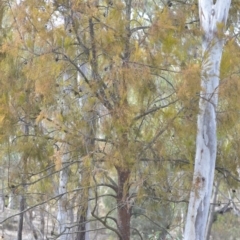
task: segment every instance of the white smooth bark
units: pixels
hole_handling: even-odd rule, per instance
[[[66,191],[67,193],[68,173],[69,171],[67,165],[68,165],[69,157],[67,153],[66,152],[66,147],[63,148],[62,157],[62,170],[60,171],[59,178],[59,195],[63,194],[62,195],[58,201],[58,211],[57,218],[59,226],[59,234],[63,234],[59,237],[59,240],[66,240],[68,239],[68,235],[69,229],[67,229],[68,225],[68,216],[67,205],[68,199],[67,201],[67,196]]]
[[[62,195],[58,201],[58,211],[57,218],[59,226],[59,234],[62,234],[61,235],[58,240],[69,240],[70,236],[69,233],[70,231],[68,217],[68,205],[67,186],[69,179],[69,162],[70,156],[69,151],[69,147],[67,143],[65,143],[60,145],[60,149],[61,167],[62,168],[59,174],[59,186],[58,191],[59,189],[58,195]],[[69,111],[69,110],[68,106],[63,98],[61,101],[60,109],[59,110],[63,115],[67,115]],[[63,73],[63,80],[66,81],[68,80],[69,76],[68,72]],[[66,93],[70,93],[68,89],[66,89],[62,90]],[[65,136],[66,135],[62,134],[62,138],[64,141]]]
[[[214,5],[213,0],[199,0],[199,14],[201,26],[203,33],[202,48],[203,58],[201,78],[201,85],[202,89],[200,94],[199,111],[197,126],[196,152],[192,191],[191,191],[185,228],[184,239],[187,240],[204,240],[206,228],[214,177],[214,171],[215,167],[217,146],[216,125],[216,109],[218,102],[219,73],[224,41],[223,40],[223,30],[226,24],[227,19],[230,6],[232,0],[217,0]]]

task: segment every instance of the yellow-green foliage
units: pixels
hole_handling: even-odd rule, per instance
[[[7,14],[10,23],[5,23],[6,27],[12,26],[5,36],[1,35],[0,64],[1,85],[0,100],[0,143],[8,146],[1,154],[12,157],[19,165],[19,170],[10,169],[16,182],[20,183],[23,175],[28,183],[43,178],[28,188],[33,192],[51,194],[57,189],[55,185],[63,165],[63,156],[69,156],[69,189],[82,188],[79,192],[68,194],[70,198],[75,196],[83,201],[86,207],[88,193],[94,195],[98,184],[110,184],[119,187],[119,172],[129,172],[129,177],[123,184],[124,197],[132,192],[137,205],[144,207],[144,213],[156,221],[164,222],[164,214],[169,216],[165,228],[169,227],[174,220],[175,202],[179,200],[186,200],[189,192],[195,154],[196,124],[197,120],[201,73],[201,33],[199,27],[197,5],[193,3],[185,4],[174,0],[171,7],[163,1],[132,0],[131,14],[128,13],[127,1],[88,1],[78,0],[72,1],[70,6],[66,0],[49,1],[26,0],[12,5]],[[218,153],[218,164],[237,175],[236,170],[239,166],[239,84],[239,47],[234,35],[234,29],[230,29],[228,39],[225,46],[221,68],[221,83],[219,88],[218,125],[219,148]],[[116,202],[107,199],[103,215],[111,208],[117,209]],[[100,191],[106,193],[111,192],[107,186],[101,186]],[[64,144],[68,146],[66,153],[60,149]],[[113,210],[109,215],[115,217],[117,211]],[[42,201],[39,197],[30,203]],[[0,4],[0,21],[3,19]],[[63,22],[71,16],[71,22]],[[232,179],[229,183],[236,186]],[[50,172],[52,177],[46,177]],[[157,216],[152,215],[157,211]]]

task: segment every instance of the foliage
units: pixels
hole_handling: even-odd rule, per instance
[[[190,188],[195,150],[196,126],[200,86],[200,72],[202,61],[199,48],[200,34],[196,1],[173,1],[171,6],[165,1],[126,0],[106,1],[78,0],[72,1],[60,0],[50,1],[27,0],[19,2],[9,1],[2,24],[0,65],[1,79],[0,111],[1,145],[2,166],[8,166],[8,171],[4,183],[7,191],[11,193],[11,184],[18,190],[18,194],[26,196],[28,207],[44,203],[53,219],[56,217],[56,203],[59,199],[58,193],[59,173],[64,170],[62,159],[65,154],[69,156],[66,167],[68,171],[67,198],[66,209],[74,215],[69,225],[74,226],[80,223],[76,218],[77,212],[88,205],[92,213],[86,216],[93,229],[104,228],[113,239],[122,234],[119,219],[123,208],[129,215],[131,226],[136,229],[131,231],[133,239],[141,234],[143,238],[161,236],[177,239],[183,228],[186,205]],[[239,53],[233,56],[233,52],[239,52],[238,34],[235,27],[229,29],[221,69],[220,102],[218,111],[219,137],[218,168],[224,173],[228,173],[226,179],[230,186],[238,187],[231,175],[238,177],[239,155],[238,119]],[[231,21],[236,22],[238,4],[237,0],[231,14]],[[62,150],[65,143],[68,147],[66,151]]]

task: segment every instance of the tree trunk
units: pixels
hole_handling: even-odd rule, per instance
[[[76,240],[90,240],[90,224],[87,220],[88,216],[90,216],[90,202],[88,201],[89,195],[89,191],[88,187],[90,186],[90,172],[86,171],[80,174],[80,182],[79,180],[80,185],[86,186],[82,192],[81,197],[82,204],[79,208],[78,213],[78,224]],[[85,144],[85,148],[84,155],[89,155],[93,160],[93,155],[95,144],[94,138],[96,137],[97,111],[95,108],[95,103],[92,103],[91,107],[91,111],[84,113],[84,120],[88,123],[84,133],[86,137],[84,142]],[[91,66],[91,67],[86,64],[78,66],[86,76],[91,76],[94,78],[96,77],[93,70],[96,66],[95,67]],[[80,107],[84,106],[89,104],[89,96],[84,96],[80,102]],[[81,81],[82,81],[80,74],[78,76],[78,83],[76,84],[82,85]],[[90,71],[88,70],[94,68]]]
[[[117,202],[118,222],[118,226],[120,233],[121,237],[122,236],[121,240],[130,240],[130,225],[131,211],[131,207],[129,203],[129,198],[128,183],[130,175],[130,171],[122,168],[120,167],[116,167],[118,175],[118,183]]]
[[[9,199],[8,208],[13,209],[17,209],[18,207],[18,203],[20,202],[20,198],[19,195],[15,194],[15,190],[16,189],[12,188],[10,193],[9,194]]]
[[[85,238],[86,232],[86,212],[84,211],[83,213],[79,211],[78,212],[79,218],[78,222],[77,235],[76,240],[86,240],[86,236]]]
[[[205,238],[206,225],[207,221],[214,177],[214,173],[217,147],[216,124],[216,109],[218,102],[219,72],[223,46],[223,41],[222,37],[223,33],[223,27],[225,26],[228,15],[231,0],[217,0],[214,5],[212,0],[199,0],[199,13],[200,21],[203,32],[203,40],[202,42],[203,58],[201,80],[201,85],[202,89],[200,94],[199,111],[197,126],[196,153],[192,190],[190,194],[190,198],[184,236],[184,240],[201,240]]]
[[[219,188],[220,182],[220,180],[218,180],[216,184],[216,185],[213,190],[212,201],[213,204],[210,207],[208,219],[206,230],[206,235],[205,239],[208,240],[210,240],[211,231],[213,222],[214,222],[214,215],[216,214],[215,211],[216,202]]]
[[[19,218],[18,227],[17,240],[22,240],[23,222],[24,224],[24,213],[20,213]],[[25,207],[25,199],[24,195],[21,196],[20,205],[20,212],[24,211]]]
[[[69,160],[69,156],[70,155],[66,154],[66,147],[62,147],[64,148],[59,151],[62,151],[61,155],[62,161],[62,170],[60,171],[59,182],[59,195],[63,194],[62,195],[58,201],[58,211],[57,218],[59,226],[59,234],[61,234],[62,235],[58,238],[61,240],[67,240],[68,238],[68,231],[67,226],[68,226],[67,222],[68,218],[67,203],[67,192],[68,174],[69,170],[67,166],[68,165],[67,161]]]
[[[45,212],[43,208],[43,206],[41,206],[39,210],[40,218],[40,229],[39,229],[42,236],[42,240],[46,239],[45,238],[45,232],[44,234],[45,228]]]
[[[20,211],[18,227],[18,232],[17,237],[18,235],[18,240],[22,240],[22,236],[24,220],[24,215],[23,211],[25,210],[26,200],[25,196],[26,188],[27,170],[28,162],[28,158],[27,153],[23,153],[22,161],[23,163],[23,173],[21,181],[22,181],[23,191],[21,194],[20,203]],[[29,123],[25,123],[24,128],[24,133],[27,138],[29,135]],[[28,98],[29,97],[27,94],[27,103],[29,103]],[[28,121],[28,116],[27,119]],[[27,140],[28,142],[28,137]]]
[[[81,172],[80,181],[80,185],[83,186],[83,190],[81,192],[81,198],[80,196],[81,206],[79,207],[78,214],[78,224],[76,240],[89,240],[90,238],[90,232],[89,234],[90,227],[90,223],[88,222],[88,218],[90,210],[89,193],[90,179],[90,175],[91,173],[87,170],[85,170],[82,174]],[[95,122],[96,116],[95,118],[95,113],[91,113],[93,114],[89,114],[88,118],[87,118],[90,123],[90,129],[87,129],[86,134],[89,138],[90,139],[86,139],[85,143],[86,147],[86,155],[90,155],[91,158],[93,158],[93,154],[92,153],[94,150],[94,140],[96,124]]]

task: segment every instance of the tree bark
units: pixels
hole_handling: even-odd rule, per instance
[[[217,198],[220,182],[220,180],[218,180],[215,187],[214,186],[212,197],[212,204],[213,202],[212,206],[210,206],[209,214],[208,219],[206,230],[206,235],[205,239],[208,240],[210,240],[211,231],[213,222],[214,222],[214,215],[216,214],[215,211],[215,206]]]
[[[87,186],[82,191],[81,195],[81,199],[82,203],[78,211],[78,224],[76,240],[90,240],[90,224],[87,220],[90,212],[90,202],[88,201],[89,195],[89,191],[88,187],[90,184],[90,172],[87,170],[80,174],[80,179],[79,184]],[[96,135],[97,113],[94,102],[91,106],[91,111],[84,113],[84,120],[88,123],[84,133],[86,137],[84,142],[85,148],[84,155],[89,155],[92,161],[95,144],[94,138]],[[93,70],[97,71],[97,67],[89,66],[86,64],[79,67],[86,76],[92,76],[96,81],[96,75]],[[89,95],[82,98],[80,103],[80,107],[84,106],[89,104]],[[81,84],[81,77],[79,73],[79,80],[78,84]],[[91,69],[91,73],[88,69],[88,66]]]
[[[202,89],[200,94],[199,111],[197,126],[196,153],[192,190],[190,194],[190,198],[184,236],[184,240],[202,240],[205,238],[205,234],[211,196],[214,177],[214,173],[217,147],[216,124],[216,109],[218,102],[219,72],[221,59],[223,48],[223,29],[226,23],[230,6],[231,0],[217,0],[215,5],[212,0],[199,0],[199,14],[201,26],[203,33],[202,48],[203,54],[203,58],[201,78],[201,85]]]
[[[22,240],[23,222],[24,224],[24,213],[20,213],[19,217],[18,228],[17,238],[18,240]],[[25,199],[24,195],[21,196],[20,205],[20,212],[24,211],[25,207]]]
[[[62,151],[61,155],[62,161],[62,170],[60,171],[59,182],[59,193],[57,194],[61,195],[62,194],[61,198],[58,201],[58,211],[57,218],[59,225],[59,234],[61,234],[62,235],[58,238],[61,240],[67,240],[68,238],[68,231],[67,226],[68,226],[67,222],[68,218],[67,205],[67,192],[68,174],[69,170],[67,166],[67,161],[69,161],[69,156],[70,155],[66,154],[66,147],[62,147],[64,148],[59,151]]]
[[[21,194],[20,205],[20,211],[18,227],[18,235],[17,233],[18,238],[16,239],[21,240],[22,240],[22,234],[23,230],[24,218],[25,213],[22,212],[25,210],[26,204],[25,191],[26,193],[26,184],[27,174],[28,158],[27,153],[24,152],[23,155],[22,159],[23,165],[23,173],[21,181],[22,181],[23,191]],[[29,136],[29,123],[27,122],[24,125],[24,131],[25,137],[27,137]],[[26,102],[29,103],[29,95],[27,94]],[[29,121],[28,116],[28,114],[26,120]],[[28,138],[26,139],[28,142]]]
[[[126,169],[124,169],[120,167],[116,167],[118,175],[118,183],[117,202],[118,222],[118,226],[120,234],[123,237],[119,240],[130,240],[130,225],[131,211],[131,207],[129,204],[129,199],[128,182],[130,175],[130,171]]]
[[[44,234],[45,228],[45,212],[42,206],[41,206],[39,210],[40,214],[39,212],[40,216],[40,229],[39,229],[42,236],[42,239],[44,240],[45,238],[45,232]]]

